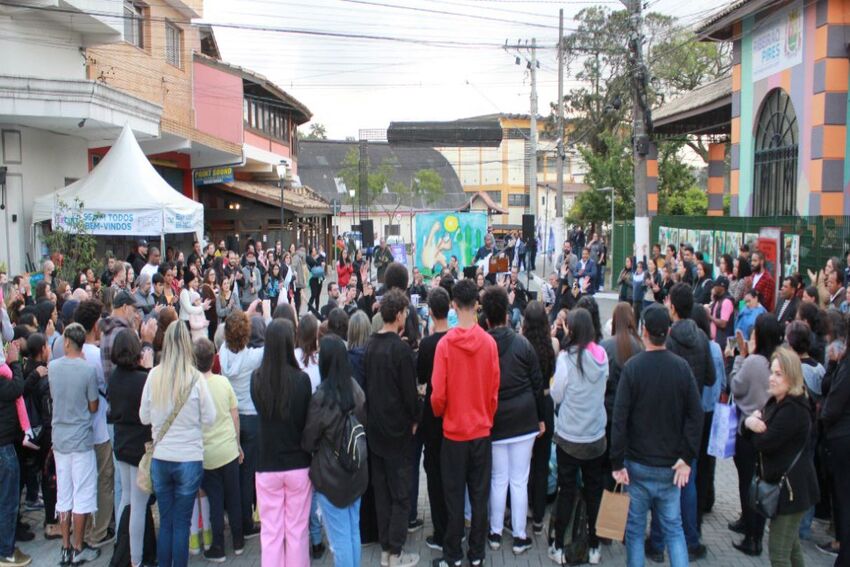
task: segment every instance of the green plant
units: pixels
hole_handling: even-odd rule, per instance
[[[102,265],[97,255],[97,240],[95,236],[88,233],[83,202],[76,197],[71,205],[60,199],[56,205],[57,209],[50,231],[43,235],[42,239],[47,247],[51,258],[58,254],[61,261],[56,263],[56,276],[65,281],[71,282],[77,274],[90,267],[96,274],[100,272]],[[102,213],[95,212],[90,220],[97,220],[103,217]],[[62,222],[56,222],[61,217]]]

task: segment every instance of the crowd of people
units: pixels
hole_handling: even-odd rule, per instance
[[[714,459],[707,451],[716,403],[734,403],[739,417],[734,444],[742,516],[728,528],[745,536],[733,546],[747,555],[759,555],[769,519],[768,554],[773,565],[804,565],[799,539],[811,538],[813,521],[833,522],[835,539],[818,545],[843,567],[850,552],[850,487],[845,474],[850,456],[850,366],[844,285],[850,267],[832,258],[822,272],[784,277],[779,294],[759,252],[742,249],[739,258],[722,257],[719,274],[688,245],[635,261],[619,276],[620,298],[607,329],[594,296],[607,250],[601,238],[572,231],[538,298],[521,284],[516,250],[509,274],[463,274],[455,262],[426,283],[421,273],[396,262],[383,240],[367,257],[342,245],[331,259],[318,247],[248,244],[241,253],[216,244],[195,245],[188,257],[139,242],[126,262],[111,257],[101,276],[86,268],[62,282],[51,259],[36,278],[0,276],[3,357],[0,366],[0,566],[21,567],[32,562],[15,544],[36,537],[20,511],[44,509],[44,538],[57,540],[57,563],[75,566],[95,559],[115,541],[111,565],[184,566],[192,553],[217,563],[244,552],[246,540],[259,536],[262,566],[305,566],[331,551],[335,566],[359,566],[363,545],[378,544],[382,567],[414,566],[421,558],[406,548],[408,534],[425,527],[418,504],[420,467],[425,473],[432,528],[424,543],[441,554],[434,566],[483,565],[487,548],[523,555],[542,537],[554,564],[601,563],[605,540],[594,531],[604,490],[624,484],[631,498],[625,537],[628,565],[641,566],[645,557],[678,567],[707,556],[701,537],[702,519],[714,507]],[[779,486],[775,510],[753,504],[755,480]],[[494,254],[494,238],[488,234],[476,258]]]

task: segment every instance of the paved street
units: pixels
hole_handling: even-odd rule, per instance
[[[739,553],[731,547],[732,533],[727,530],[726,524],[738,515],[737,475],[730,459],[719,464],[717,479],[717,500],[714,511],[705,517],[703,529],[703,542],[708,546],[708,557],[696,564],[704,567],[733,565],[745,567],[769,566],[767,551],[761,558],[750,558]],[[505,544],[499,552],[486,552],[489,564],[496,567],[506,565],[525,567],[553,565],[546,556],[546,543],[544,538],[538,537],[532,550],[518,557],[514,556],[510,549],[510,539],[506,538]],[[408,537],[409,548],[421,554],[423,563],[439,556],[424,545],[424,539],[430,532],[430,519],[427,503],[424,471],[420,476],[419,510],[426,521],[426,528]],[[40,533],[35,541],[21,545],[22,550],[33,556],[33,565],[38,567],[58,564],[59,544],[54,541],[46,542]],[[247,542],[245,554],[238,558],[230,555],[226,564],[241,567],[260,566],[260,551],[259,538]],[[816,550],[813,542],[803,542],[803,546],[807,567],[827,567],[833,565],[833,559]],[[615,543],[603,549],[603,565],[625,565],[625,550],[621,544]],[[376,545],[363,548],[363,566],[379,566],[380,550]],[[99,560],[91,565],[98,567],[108,566],[112,549],[108,546]],[[815,542],[825,541],[827,537],[822,526],[815,523]],[[27,513],[24,518],[31,523],[40,525],[42,513]],[[329,553],[314,565],[331,567],[333,563]],[[207,564],[201,557],[195,557],[190,560],[191,565]]]

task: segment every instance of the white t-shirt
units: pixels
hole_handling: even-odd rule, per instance
[[[148,275],[152,279],[153,275],[158,272],[159,266],[147,263],[141,270],[139,275]]]
[[[312,393],[314,394],[321,382],[321,378],[318,363],[318,352],[314,356],[315,362],[311,358],[306,365],[303,362],[303,350],[297,347],[294,352],[299,365],[302,370],[305,371],[310,379],[312,388]]]
[[[95,368],[99,394],[99,403],[97,412],[93,415],[93,436],[94,444],[98,445],[109,441],[109,434],[107,426],[107,419],[108,403],[104,395],[107,391],[105,380],[100,348],[93,344],[87,343],[83,345],[82,352],[86,361]]]

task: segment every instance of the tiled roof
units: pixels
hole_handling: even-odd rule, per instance
[[[303,214],[330,214],[330,208],[327,200],[309,188],[303,187],[288,188],[284,189],[284,208]],[[280,206],[280,187],[274,184],[250,181],[235,180],[231,182],[216,185],[224,190],[240,196],[251,198],[273,206]]]
[[[731,104],[732,85],[730,76],[725,76],[682,95],[664,104],[653,111],[653,121],[657,124],[662,124],[668,121],[664,119],[672,118],[690,111],[702,108],[715,103],[723,103],[727,98]]]

